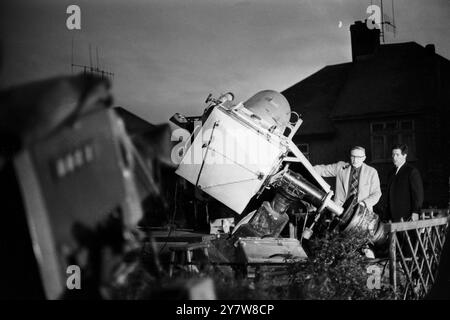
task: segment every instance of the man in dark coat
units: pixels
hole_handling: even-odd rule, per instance
[[[404,144],[397,144],[392,147],[392,157],[395,167],[389,175],[388,183],[387,202],[387,206],[386,219],[397,223],[402,217],[405,221],[412,220],[418,220],[420,211],[423,201],[423,186],[421,177],[418,169],[405,162],[408,152],[408,147]]]

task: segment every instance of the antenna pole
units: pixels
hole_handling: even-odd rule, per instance
[[[381,35],[383,44],[385,43],[384,28],[384,17],[383,4],[383,0],[380,0],[381,4]]]
[[[73,63],[74,47],[74,37],[72,34],[71,47],[71,73],[73,76],[73,69],[74,65]]]
[[[394,5],[393,0],[391,0],[392,10],[392,15],[393,15],[392,17],[394,29],[394,37],[396,37],[396,31],[395,16]]]
[[[89,52],[90,66],[90,70],[93,71],[92,60],[91,45],[90,43],[89,45]]]
[[[99,58],[98,51],[98,47],[96,47],[96,61],[97,67],[96,65],[97,72],[99,69]]]
[[[115,74],[112,72],[100,69],[99,64],[99,58],[98,47],[96,47],[96,67],[93,66],[92,50],[91,45],[90,43],[89,46],[89,56],[90,64],[89,66],[85,65],[82,65],[73,63],[74,39],[73,37],[72,40],[72,49],[71,64],[72,72],[73,74],[74,67],[83,69],[84,75],[92,75],[96,74],[101,76],[102,79],[107,78],[107,79],[111,78],[113,81]]]

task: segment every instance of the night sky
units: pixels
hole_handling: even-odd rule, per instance
[[[93,64],[96,65],[96,46],[99,51],[99,67],[115,73],[113,88],[115,102],[153,123],[166,122],[173,113],[180,112],[189,115],[198,115],[203,111],[205,98],[210,93],[216,96],[228,91],[234,92],[238,101],[244,101],[260,90],[271,89],[282,91],[327,65],[348,62],[351,58],[349,25],[368,16],[365,10],[372,1],[350,0],[312,0],[308,1],[296,0],[227,0],[130,0],[126,1],[110,0],[32,1],[20,0],[8,1],[2,0],[0,6],[0,35],[2,55],[0,74],[0,88],[57,75],[71,74],[71,44],[74,40],[74,63],[89,65],[89,43],[92,47]],[[386,43],[414,41],[422,45],[434,43],[438,54],[450,60],[450,0],[394,0],[397,34],[386,33]],[[71,3],[81,7],[81,30],[70,31],[66,28],[67,8]],[[391,0],[384,0],[385,13],[391,15]]]

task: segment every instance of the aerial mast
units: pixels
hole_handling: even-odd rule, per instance
[[[114,78],[114,73],[107,70],[101,69],[100,70],[99,60],[98,47],[96,47],[96,67],[93,66],[92,55],[91,44],[89,44],[89,67],[88,65],[78,64],[74,63],[74,39],[72,36],[71,62],[71,69],[72,75],[74,72],[74,68],[79,68],[83,69],[84,74],[99,75],[100,75],[102,79],[105,78]]]

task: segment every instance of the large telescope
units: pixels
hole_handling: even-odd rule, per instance
[[[190,182],[240,215],[254,196],[258,196],[267,188],[276,188],[277,194],[271,203],[263,205],[271,218],[276,212],[282,217],[291,203],[300,199],[314,205],[320,212],[326,209],[339,216],[345,211],[331,199],[333,193],[327,183],[317,174],[308,160],[292,141],[302,122],[299,116],[291,110],[289,103],[283,95],[273,90],[263,90],[244,102],[235,103],[230,94],[228,99],[208,99],[213,102],[205,113],[207,117],[194,140],[185,153],[176,173]],[[286,217],[278,221],[273,229],[255,231],[254,235],[276,235],[276,230],[285,225],[281,221],[287,222]],[[291,163],[296,163],[296,172],[288,168]],[[256,214],[253,221],[258,220],[258,211]]]

